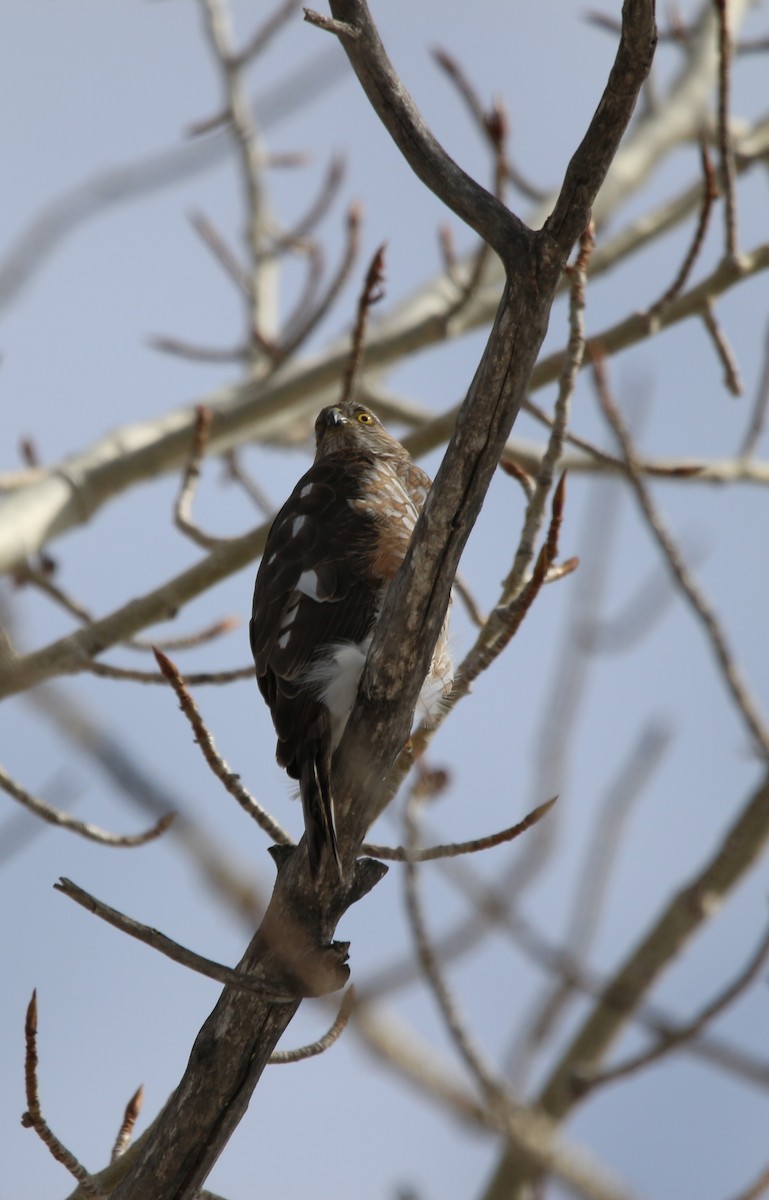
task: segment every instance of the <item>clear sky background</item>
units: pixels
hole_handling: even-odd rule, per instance
[[[608,789],[649,724],[671,733],[666,751],[629,819],[589,966],[610,972],[679,886],[704,862],[760,775],[701,633],[679,599],[658,606],[666,575],[623,487],[572,479],[561,549],[582,558],[580,573],[544,592],[515,642],[436,737],[429,761],[451,770],[451,784],[428,820],[442,840],[474,837],[511,823],[551,794],[552,754],[567,756],[552,853],[522,900],[522,912],[549,940],[562,944],[587,853],[601,841],[594,821]],[[108,902],[217,960],[236,963],[251,934],[209,890],[173,836],[135,852],[105,849],[36,823],[0,797],[0,1146],[0,1200],[55,1200],[70,1191],[69,1180],[31,1131],[22,1130],[24,1011],[33,987],[39,989],[41,1101],[50,1124],[92,1171],[105,1166],[128,1096],[143,1081],[147,1120],[177,1083],[196,1033],[219,989],[101,923],[51,889],[65,875]],[[0,313],[0,442],[3,471],[17,469],[19,439],[32,436],[44,463],[53,463],[121,425],[152,420],[240,378],[238,366],[194,363],[155,352],[147,342],[154,334],[227,347],[242,334],[240,299],[190,227],[189,214],[201,210],[236,244],[242,233],[241,188],[234,156],[224,153],[182,181],[111,206],[60,241]],[[4,259],[50,202],[107,170],[188,144],[187,127],[219,110],[223,99],[197,5],[179,0],[29,0],[4,12],[0,94],[0,258]],[[349,1031],[331,1052],[305,1065],[270,1068],[208,1185],[230,1199],[393,1200],[408,1187],[422,1200],[462,1200],[479,1195],[500,1147],[409,1089]],[[514,5],[484,0],[468,5],[393,0],[372,6],[393,61],[437,136],[464,167],[486,180],[489,156],[429,50],[440,45],[459,59],[485,99],[500,95],[510,112],[512,156],[540,187],[555,187],[598,101],[614,52],[614,39],[585,22],[583,6],[560,0]],[[387,311],[441,269],[436,226],[448,221],[460,250],[473,239],[410,174],[374,116],[332,39],[296,18],[248,79],[254,96],[267,96],[301,65],[322,61],[327,84],[293,112],[262,109],[270,150],[308,152],[308,165],[269,173],[272,211],[289,227],[305,211],[333,154],[345,155],[343,198],[363,204],[363,252],[357,275],[312,345],[316,351],[348,327],[364,266],[377,244],[387,241]],[[657,1200],[731,1196],[766,1163],[766,1093],[682,1054],[639,1078],[603,1090],[567,1127],[638,1191]],[[636,419],[644,453],[698,459],[733,456],[749,419],[769,314],[769,287],[761,274],[718,304],[746,384],[742,400],[731,397],[701,325],[690,321],[610,363],[618,400]],[[767,496],[757,487],[712,488],[691,481],[655,484],[654,493],[718,609],[756,694],[769,709]],[[55,695],[81,703],[175,804],[183,804],[266,897],[274,875],[264,839],[208,773],[169,691],[84,677],[56,682]],[[201,557],[170,525],[177,480],[165,476],[133,492],[51,546],[62,584],[99,616],[156,585]],[[147,818],[26,699],[17,698],[0,711],[0,760],[24,786],[111,830],[136,830]],[[543,975],[507,940],[494,935],[449,968],[451,982],[486,1054],[502,1072],[543,991]],[[653,999],[684,1018],[727,982],[751,953],[767,921],[767,874],[761,865],[656,989]],[[299,837],[302,814],[277,766],[269,714],[251,680],[196,695],[223,754],[261,801]],[[576,724],[561,741],[556,727],[576,602],[609,536],[612,561],[599,616],[610,621],[635,601],[654,615],[646,635],[591,660]],[[411,952],[400,872],[393,866],[382,885],[345,918],[339,935],[351,939],[353,980],[362,983]],[[653,301],[674,276],[691,232],[689,225],[588,289],[590,333]],[[491,608],[514,551],[522,514],[521,491],[500,475],[466,553],[462,570],[484,609]],[[464,396],[484,340],[478,333],[416,357],[386,378],[392,389],[438,413]],[[228,638],[179,660],[187,670],[245,666],[253,567],[188,606],[170,633],[190,631],[230,613],[242,622]],[[207,531],[233,536],[254,524],[254,511],[209,463],[195,512]],[[22,648],[41,646],[75,627],[71,618],[29,589],[8,591]],[[717,1032],[763,1061],[769,1053],[765,979],[717,1026]],[[415,983],[381,1002],[451,1063],[455,1057],[430,995]],[[252,452],[249,460],[273,503],[281,504],[310,460],[305,441],[293,452]],[[696,149],[678,152],[618,216],[614,228],[698,177]],[[767,178],[754,172],[740,189],[740,237],[745,250],[767,238]],[[734,114],[752,120],[766,111],[766,60],[758,55],[738,63]],[[432,869],[426,890],[432,931],[449,930],[465,909],[455,889]],[[574,400],[574,430],[610,444],[586,378]],[[330,1006],[306,1003],[286,1036],[291,1046],[315,1039],[329,1023]],[[321,228],[331,261],[341,245],[345,206],[339,202]],[[239,41],[267,14],[266,5],[234,5]],[[474,866],[490,879],[528,852],[520,845]],[[718,212],[697,278],[718,262],[722,235]],[[554,310],[545,350],[566,342],[565,308]],[[469,647],[473,629],[455,605],[456,658]],[[669,47],[657,59],[660,86],[680,65]],[[398,816],[387,816],[375,836],[399,841]],[[744,32],[766,34],[766,8],[757,8]],[[561,1044],[586,1008],[579,1002],[560,1031]],[[522,418],[515,433],[541,441],[538,427]],[[542,1079],[553,1052],[537,1061],[529,1086]],[[128,651],[108,653],[109,662],[138,665]],[[289,274],[282,303],[289,308],[296,280]],[[642,1042],[628,1034],[622,1053]]]

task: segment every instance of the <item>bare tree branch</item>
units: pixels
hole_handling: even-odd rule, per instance
[[[355,988],[351,985],[344,995],[337,1015],[332,1025],[324,1035],[315,1042],[292,1050],[281,1050],[273,1052],[269,1060],[270,1065],[290,1064],[305,1060],[323,1053],[327,1050],[338,1040],[348,1023],[355,1001]]]
[[[714,171],[707,144],[703,139],[700,143],[700,151],[703,175],[702,201],[699,215],[692,241],[680,269],[672,283],[663,294],[648,310],[651,315],[655,315],[680,294],[686,284],[697,259],[702,249],[713,205],[718,195]]]
[[[743,391],[739,370],[734,354],[723,330],[717,321],[714,305],[709,301],[704,310],[702,316],[703,323],[710,337],[723,368],[725,385],[733,396],[741,396]]]
[[[636,467],[634,451],[628,430],[609,394],[601,361],[597,357],[594,361],[595,374],[601,406],[619,441],[627,464],[631,483],[646,521],[665,558],[678,586],[702,625],[720,669],[721,675],[750,734],[762,757],[769,755],[769,730],[743,677],[742,672],[733,655],[720,621],[696,583],[656,508]]]
[[[229,151],[229,138],[223,130],[204,141],[177,146],[96,174],[50,202],[32,218],[21,236],[0,265],[0,309],[9,305],[70,233],[104,210],[177,183],[208,168],[223,159]],[[260,113],[263,126],[267,129],[340,79],[338,57],[327,52],[321,52],[256,101],[255,107]]]
[[[353,329],[349,358],[345,370],[341,390],[341,402],[355,398],[361,362],[371,307],[382,299],[384,292],[385,245],[381,245],[376,251],[369,265],[361,292],[358,299],[356,318]]]
[[[4,769],[0,767],[0,788],[15,799],[36,816],[48,823],[68,830],[90,840],[105,846],[121,848],[132,848],[146,844],[161,836],[170,826],[174,818],[174,813],[169,813],[159,819],[150,829],[136,835],[121,835],[112,833],[90,823],[80,821],[38,797],[33,796],[12,779]]]
[[[34,990],[26,1013],[25,1028],[26,1053],[25,1058],[25,1075],[27,1110],[22,1117],[22,1125],[27,1128],[33,1128],[48,1149],[55,1160],[61,1163],[78,1182],[83,1195],[94,1200],[104,1200],[104,1196],[93,1178],[72,1153],[55,1135],[43,1117],[39,1099],[37,1073],[38,1062],[37,1041],[37,994]]]
[[[713,0],[718,17],[719,37],[719,73],[718,128],[720,163],[725,201],[725,252],[729,258],[736,258],[738,253],[734,155],[729,127],[730,111],[730,85],[732,46],[730,27],[730,17],[727,0]]]
[[[698,1035],[745,992],[756,979],[769,954],[769,930],[761,939],[759,945],[745,966],[728,986],[721,990],[717,996],[701,1009],[700,1013],[684,1025],[670,1029],[659,1037],[657,1043],[645,1051],[599,1073],[583,1077],[581,1083],[588,1090],[627,1077]]]
[[[267,978],[233,969],[208,959],[181,945],[157,930],[145,925],[107,905],[68,879],[62,877],[54,884],[54,888],[112,926],[158,951],[163,955],[197,973],[216,981],[244,991],[270,997],[271,1002],[279,1004],[295,1004],[295,998],[282,991]]]
[[[241,783],[239,775],[232,772],[217,751],[211,734],[204,722],[178,670],[168,657],[157,649],[155,656],[164,678],[173,688],[182,711],[192,727],[196,741],[211,770],[248,815],[279,845],[292,845],[291,839],[274,818],[261,806]]]
[[[111,1162],[115,1161],[126,1151],[133,1135],[133,1131],[143,1103],[143,1088],[141,1084],[129,1101],[124,1112],[124,1117],[111,1153]]]
[[[764,357],[749,426],[745,434],[740,450],[741,455],[745,458],[751,458],[754,453],[762,434],[767,408],[769,404],[769,325],[764,336]]]
[[[557,797],[538,806],[521,821],[511,827],[497,833],[460,843],[451,843],[429,847],[409,846],[391,847],[363,842],[361,849],[363,853],[390,861],[419,863],[474,853],[499,846],[515,839],[542,819],[547,814],[557,801]]]
[[[176,470],[186,461],[195,418],[195,408],[187,407],[171,412],[157,422],[124,427],[43,474],[16,480],[13,489],[0,498],[0,571],[13,567],[49,541],[93,516],[102,506],[133,484],[156,477],[160,470]],[[209,453],[223,453],[246,437],[265,437],[275,432],[288,411],[309,417],[338,394],[338,382],[349,352],[346,339],[313,362],[287,365],[277,378],[261,385],[249,380],[203,399],[214,410]],[[601,346],[605,355],[614,355],[690,317],[701,317],[710,301],[757,273],[769,270],[769,243],[741,255],[738,261],[724,260],[709,275],[652,317],[638,311],[590,337],[588,347]],[[411,325],[382,323],[367,344],[366,366],[384,366],[406,352],[437,343],[446,337],[440,320],[432,311]],[[456,422],[459,408],[454,408],[430,421],[404,443],[417,457],[445,442]],[[533,391],[559,378],[567,354],[558,351],[539,360],[528,384]],[[469,323],[475,315],[466,310],[463,319]]]
[[[427,130],[390,65],[363,0],[332,0],[332,13],[345,50],[374,107],[417,175],[502,254],[509,277],[487,349],[459,418],[457,428],[419,521],[405,562],[389,589],[352,715],[334,760],[332,784],[341,824],[340,852],[351,879],[344,883],[323,868],[313,889],[306,876],[306,856],[284,847],[278,856],[278,879],[265,919],[240,967],[259,962],[270,979],[309,974],[312,988],[338,986],[344,977],[339,958],[318,949],[328,943],[341,913],[376,881],[371,860],[354,860],[383,791],[383,779],[406,737],[417,694],[444,616],[457,563],[528,385],[562,269],[573,243],[587,225],[588,212],[627,124],[655,49],[652,4],[627,0],[623,17],[623,34],[604,97],[568,172],[573,199],[563,194],[548,229],[534,235],[452,162]],[[228,987],[198,1037],[185,1073],[139,1159],[113,1194],[113,1200],[189,1195],[199,1188],[238,1121],[290,1014]],[[205,1090],[218,1096],[215,1113],[202,1097],[201,1053],[205,1060]]]
[[[769,776],[764,776],[703,869],[695,874],[670,900],[659,918],[626,957],[552,1069],[537,1099],[539,1108],[556,1119],[563,1119],[580,1100],[582,1093],[579,1082],[581,1073],[596,1069],[625,1026],[630,1013],[634,1011],[665,969],[682,951],[689,940],[715,912],[721,901],[759,858],[769,842]],[[502,1157],[484,1194],[484,1200],[500,1200],[513,1194],[512,1189],[531,1177],[530,1169],[512,1147]]]

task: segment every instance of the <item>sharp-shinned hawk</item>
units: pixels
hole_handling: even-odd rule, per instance
[[[316,453],[313,465],[298,483],[272,524],[256,579],[250,633],[258,685],[270,709],[277,736],[277,761],[300,785],[310,869],[316,874],[327,851],[339,862],[330,779],[331,759],[347,723],[387,588],[403,560],[431,481],[399,442],[387,432],[373,412],[349,400],[321,411],[315,423]],[[422,717],[434,714],[451,687],[452,669],[445,623],[416,710]]]

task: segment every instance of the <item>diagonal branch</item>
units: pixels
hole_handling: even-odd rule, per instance
[[[273,849],[279,873],[267,913],[239,968],[294,982],[302,989],[331,990],[346,980],[346,946],[330,943],[338,920],[381,877],[381,865],[355,858],[372,816],[387,786],[387,773],[408,733],[415,703],[446,608],[457,565],[529,383],[563,267],[573,243],[588,223],[590,207],[630,117],[654,52],[653,0],[627,0],[623,13],[623,31],[610,90],[577,155],[585,175],[571,203],[563,202],[559,226],[535,235],[451,161],[425,127],[387,59],[363,0],[330,0],[344,48],[375,109],[414,170],[443,201],[488,239],[503,259],[507,282],[485,353],[458,417],[457,427],[416,528],[409,554],[389,590],[351,718],[334,762],[332,783],[340,819],[340,847],[348,878],[341,881],[327,863],[313,886],[307,877],[305,854],[287,846]],[[113,1193],[113,1200],[185,1200],[199,1189],[242,1116],[276,1042],[293,1015],[293,1005],[278,1006],[226,986],[215,1009],[198,1034],[184,1075],[136,1162]],[[617,70],[623,76],[622,96],[615,96]]]
[[[660,1033],[656,1042],[649,1048],[598,1074],[584,1080],[585,1086],[591,1089],[624,1078],[666,1055],[669,1051],[695,1038],[727,1008],[737,1000],[757,978],[769,954],[769,931],[766,931],[753,955],[735,978],[701,1009],[695,1017],[685,1024],[670,1028]]]
[[[595,375],[600,405],[620,444],[628,469],[630,481],[645,520],[661,551],[678,588],[702,626],[720,670],[722,678],[751,737],[755,748],[765,761],[769,756],[769,727],[735,658],[719,618],[706,597],[702,592],[656,508],[636,466],[634,449],[629,432],[608,391],[602,360],[597,356],[594,361]]]
[[[163,933],[136,920],[107,905],[68,879],[62,877],[54,885],[55,890],[60,891],[81,906],[119,930],[153,948],[170,959],[206,977],[246,991],[269,996],[274,1003],[293,1004],[294,998],[284,994],[268,980],[233,969],[200,955],[176,942]]]
[[[495,248],[503,256],[507,282],[483,357],[457,418],[456,427],[414,533],[406,560],[389,588],[356,701],[337,758],[336,796],[343,826],[342,857],[360,842],[383,789],[382,781],[407,736],[419,687],[426,675],[462,550],[476,519],[514,419],[524,399],[565,261],[574,241],[588,224],[590,207],[609,167],[606,146],[616,149],[650,65],[654,47],[653,4],[628,0],[623,11],[623,35],[608,88],[576,156],[586,180],[552,230],[521,238],[521,223],[508,213],[506,241],[495,240]],[[392,84],[390,64],[380,62],[381,42],[369,35],[370,19],[364,0],[332,0],[333,15],[357,27],[361,36],[342,42],[357,73],[364,78],[370,100],[373,87],[381,89],[373,103],[396,142],[412,110],[403,89]],[[465,184],[446,155],[439,180],[426,171],[440,198],[457,211]],[[623,105],[615,95],[617,71],[623,76]],[[415,144],[421,144],[422,128],[412,131]],[[434,156],[441,148],[430,141],[429,153]],[[494,221],[501,206],[494,202]]]

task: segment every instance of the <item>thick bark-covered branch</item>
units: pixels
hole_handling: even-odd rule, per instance
[[[491,334],[405,561],[389,592],[349,726],[335,758],[333,786],[339,812],[340,844],[349,882],[341,884],[331,862],[312,886],[303,848],[279,848],[278,877],[268,912],[240,966],[306,995],[341,985],[346,977],[344,944],[329,944],[340,915],[375,883],[383,868],[369,860],[354,861],[368,826],[386,792],[388,771],[407,735],[416,700],[446,608],[457,564],[524,396],[546,330],[551,304],[572,243],[588,223],[590,208],[630,116],[654,51],[653,0],[626,0],[620,48],[609,87],[575,159],[581,164],[579,185],[561,205],[555,227],[534,234],[456,166],[428,132],[389,63],[363,0],[330,0],[334,26],[370,101],[414,170],[443,201],[486,237],[503,260],[507,281]],[[185,1074],[137,1159],[113,1195],[115,1200],[180,1200],[195,1195],[243,1113],[263,1069],[295,1006],[274,1004],[227,987],[198,1036]]]
[[[602,183],[614,152],[632,113],[638,92],[650,66],[656,41],[653,0],[628,0],[623,11],[623,34],[606,91],[569,170],[580,174],[580,187],[572,188],[570,206],[560,202],[559,218],[553,227],[521,237],[522,223],[508,213],[509,239],[496,239],[508,280],[484,354],[457,419],[456,427],[416,529],[407,558],[389,590],[352,716],[338,752],[335,791],[341,816],[343,854],[354,854],[386,790],[386,773],[408,734],[419,687],[427,672],[460,557],[526,391],[547,326],[550,309],[563,268],[574,241],[589,223],[590,206]],[[359,30],[359,36],[342,40],[357,72],[383,89],[375,105],[393,136],[408,121],[410,100],[390,81],[389,66],[367,61],[377,56],[380,44],[367,38],[370,19],[364,0],[331,0],[334,17]],[[450,159],[445,155],[428,177],[440,198],[453,205],[465,184],[452,173]],[[433,141],[430,153],[444,153]]]

